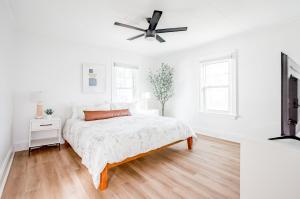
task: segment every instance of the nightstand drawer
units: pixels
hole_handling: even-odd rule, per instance
[[[40,119],[42,120],[35,120],[31,122],[31,130],[34,131],[43,131],[47,130],[60,129],[60,121],[58,120],[46,120]]]

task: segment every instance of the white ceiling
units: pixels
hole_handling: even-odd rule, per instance
[[[122,49],[126,49],[151,56],[182,49],[202,44],[207,42],[261,26],[282,22],[300,17],[300,0],[184,0],[11,0],[10,4],[17,26],[22,30],[37,34],[49,35],[67,40],[95,45],[104,45]],[[154,9],[164,11],[157,28],[166,28],[182,26],[188,26],[188,32],[166,33],[161,35],[167,42],[163,43],[146,41],[145,39],[141,38],[134,41],[127,41],[126,39],[141,33],[137,31],[115,26],[112,24],[116,21],[144,28],[148,27],[145,17],[151,17]]]

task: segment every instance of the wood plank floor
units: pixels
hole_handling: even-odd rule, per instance
[[[91,178],[86,168],[81,164],[81,160],[70,147],[63,146],[60,152],[55,148],[50,148],[33,151],[29,158],[26,151],[16,153],[3,195],[1,199],[77,199],[110,198],[132,198],[136,199],[143,198],[175,198],[220,199],[226,198],[231,199],[235,199],[239,198],[240,180],[240,148],[239,144],[205,136],[199,136],[192,151],[188,151],[186,142],[178,144],[169,148],[118,167],[114,168],[109,171],[109,186],[106,191],[100,192],[94,188]]]

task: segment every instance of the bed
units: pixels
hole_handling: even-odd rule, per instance
[[[173,118],[155,116],[133,115],[134,116],[117,117],[108,119],[92,121],[85,121],[81,119],[75,118],[67,120],[63,132],[63,136],[66,141],[81,158],[83,163],[87,168],[92,177],[95,187],[102,191],[106,189],[108,185],[108,180],[107,171],[111,168],[138,158],[147,155],[152,152],[156,151],[177,143],[186,140],[188,145],[188,149],[191,150],[192,148],[193,137],[196,137],[195,133],[187,126],[181,122]]]

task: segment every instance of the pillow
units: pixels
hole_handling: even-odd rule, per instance
[[[89,121],[98,120],[107,119],[115,117],[130,116],[130,113],[128,109],[122,109],[118,110],[102,111],[84,111],[85,119],[85,121]]]
[[[112,103],[111,106],[111,110],[116,110],[125,109],[129,109],[129,110],[131,113],[136,111],[137,107],[137,104],[135,103]]]
[[[105,111],[110,110],[110,104],[108,103],[104,103],[102,104],[95,105],[91,105],[77,106],[73,107],[73,111],[72,118],[74,118],[84,120],[85,116],[84,117],[84,112],[82,111]]]

